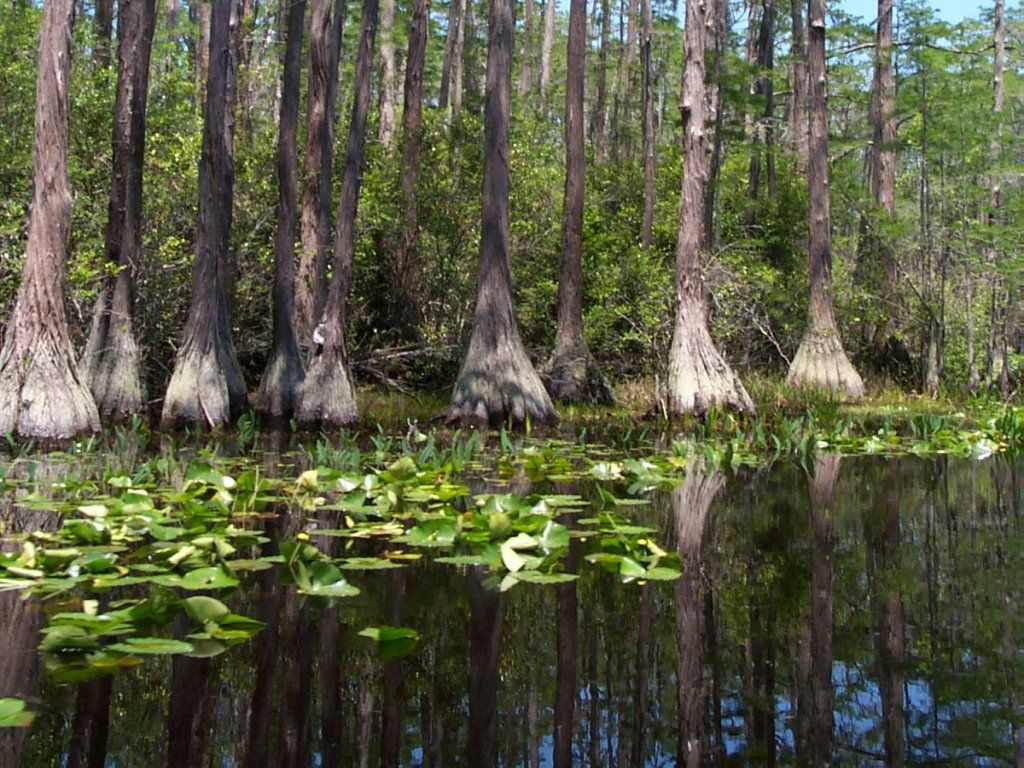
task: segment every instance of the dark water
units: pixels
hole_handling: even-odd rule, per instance
[[[250,575],[235,608],[269,625],[256,639],[213,659],[166,658],[109,678],[72,687],[50,682],[34,650],[44,611],[13,593],[0,593],[0,694],[27,698],[39,715],[32,730],[0,730],[0,766],[460,766],[883,765],[1024,765],[1024,620],[1020,596],[1024,576],[1023,461],[820,458],[813,473],[791,463],[732,475],[695,470],[675,492],[657,494],[634,514],[659,530],[658,541],[683,555],[683,577],[675,582],[623,585],[609,573],[580,562],[581,579],[558,587],[522,584],[503,594],[486,590],[479,570],[425,563],[394,571],[360,573],[361,595],[317,611],[267,571]],[[412,627],[421,635],[413,654],[384,663],[358,631],[371,624]]]

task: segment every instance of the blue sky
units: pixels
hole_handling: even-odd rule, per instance
[[[940,16],[943,20],[955,23],[967,17],[976,16],[981,7],[992,5],[991,0],[930,0],[929,5],[938,10]],[[838,0],[837,6],[842,8],[847,12],[869,21],[875,19],[877,8],[877,0]]]

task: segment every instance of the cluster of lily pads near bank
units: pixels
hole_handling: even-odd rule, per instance
[[[260,451],[261,435],[249,424],[233,437],[246,458],[228,457],[220,445],[192,451],[172,442],[143,461],[118,461],[112,457],[139,455],[150,437],[140,428],[118,430],[114,452],[91,441],[77,443],[61,454],[16,453],[0,466],[4,495],[22,511],[43,513],[46,526],[19,533],[0,531],[7,544],[0,556],[0,590],[18,590],[48,607],[39,650],[46,670],[56,682],[75,683],[136,666],[157,655],[214,656],[259,634],[263,623],[233,612],[227,603],[249,573],[272,568],[316,609],[358,594],[361,571],[408,567],[422,560],[487,570],[487,586],[504,592],[521,584],[561,584],[578,578],[565,567],[571,541],[578,538],[579,568],[600,567],[625,584],[679,578],[679,555],[656,542],[654,529],[632,523],[629,508],[649,503],[650,492],[675,487],[693,464],[730,470],[788,458],[811,468],[816,451],[836,451],[846,455],[955,455],[976,460],[1024,451],[1024,408],[1005,404],[982,413],[884,418],[870,429],[847,418],[823,425],[811,415],[765,423],[709,420],[682,439],[663,439],[648,427],[620,430],[593,442],[585,426],[578,426],[574,439],[454,432],[420,432],[413,424],[403,436],[321,437],[284,454]],[[413,650],[418,636],[413,628],[380,626],[360,631],[387,658]],[[34,716],[23,700],[0,698],[0,727],[30,726]],[[515,492],[535,484],[584,494]],[[46,462],[62,467],[60,479],[44,479]]]

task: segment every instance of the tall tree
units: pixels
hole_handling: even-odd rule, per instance
[[[805,0],[792,0],[791,11],[791,28],[790,67],[792,83],[788,117],[789,149],[793,153],[797,170],[802,173],[806,171],[807,159],[808,116],[806,100],[807,82],[806,51],[806,34],[804,26],[804,16]]]
[[[705,245],[703,211],[708,170],[706,119],[705,53],[709,22],[706,0],[686,0],[684,77],[681,110],[683,122],[685,155],[675,265],[675,317],[673,337],[669,353],[667,392],[668,409],[672,414],[703,413],[717,404],[752,413],[754,406],[739,379],[716,349],[708,329],[708,311],[704,288],[701,260]]]
[[[122,0],[119,6],[119,32],[118,71],[114,110],[112,149],[113,165],[112,184],[105,235],[105,256],[114,271],[107,277],[94,306],[91,325],[83,360],[84,373],[101,416],[122,419],[145,410],[145,391],[142,381],[140,355],[133,327],[136,276],[142,255],[143,170],[145,154],[146,111],[151,52],[156,20],[156,0]]]
[[[640,52],[642,72],[643,132],[643,157],[644,179],[643,206],[641,243],[645,250],[650,247],[653,237],[655,178],[655,144],[653,64],[653,0],[641,0],[643,23]]]
[[[464,421],[497,425],[507,421],[543,423],[555,421],[556,415],[553,405],[522,344],[514,313],[508,252],[510,239],[509,206],[509,145],[513,24],[511,0],[492,0],[490,7],[484,125],[484,148],[482,222],[480,241],[480,263],[473,334],[452,397],[447,420],[455,422]]]
[[[556,4],[555,0],[545,0],[544,21],[541,55],[540,90],[542,106],[546,108],[549,93],[552,70],[551,69],[551,60],[555,34],[555,18]]]
[[[475,23],[472,0],[458,0],[460,10],[459,15],[459,23],[453,49],[453,66],[451,104],[452,118],[458,119],[462,108],[464,89],[465,63],[464,58],[467,36],[475,35]]]
[[[522,100],[527,96],[533,84],[533,68],[535,25],[535,0],[524,0],[524,27],[523,42],[521,48],[521,64],[518,88],[518,95]]]
[[[442,112],[448,109],[450,99],[457,39],[462,25],[460,5],[462,0],[449,0],[445,46],[441,74],[438,104]]]
[[[304,178],[301,206],[301,246],[295,302],[295,328],[301,347],[308,347],[312,342],[313,329],[321,322],[327,295],[326,277],[329,249],[334,134],[333,125],[345,4],[345,0],[335,0],[333,19],[331,12],[331,0],[311,0],[309,54],[307,94],[307,121]]]
[[[349,368],[346,338],[347,313],[356,238],[355,228],[362,176],[368,112],[371,98],[371,81],[374,47],[378,18],[378,0],[363,0],[360,34],[354,73],[354,97],[348,134],[333,252],[334,263],[323,328],[323,342],[310,366],[300,392],[295,414],[299,423],[309,426],[347,426],[355,423],[358,417],[356,400]]]
[[[402,232],[394,264],[391,295],[393,324],[401,336],[406,339],[415,337],[420,316],[417,289],[419,281],[419,211],[417,190],[421,169],[420,155],[422,120],[423,81],[426,49],[429,28],[430,0],[414,0],[409,28],[404,87],[402,126],[401,176],[404,216]]]
[[[74,0],[51,0],[44,5],[38,48],[35,120],[33,146],[33,197],[29,216],[27,244],[21,284],[0,352],[0,434],[12,433],[26,437],[65,438],[100,428],[96,404],[79,370],[69,334],[64,295],[65,274],[72,201],[68,170],[68,116],[71,63],[71,39],[75,13]]]
[[[394,36],[396,0],[382,0],[380,10],[380,51],[381,67],[379,97],[378,141],[387,148],[391,148],[395,131],[398,96],[397,83],[396,50]]]
[[[558,299],[558,322],[554,349],[544,371],[545,384],[552,397],[569,401],[612,402],[612,395],[591,355],[583,333],[582,266],[582,248],[585,190],[585,156],[584,91],[586,36],[586,0],[571,0],[569,14],[569,34],[567,54],[566,107],[565,128],[566,168],[562,224],[562,251],[560,265]]]
[[[297,136],[302,50],[306,1],[291,0],[286,16],[286,29],[282,30],[285,41],[283,58],[277,172],[279,190],[278,217],[274,248],[274,280],[272,294],[272,312],[273,318],[272,345],[260,383],[257,405],[259,412],[276,419],[288,419],[293,412],[298,389],[304,377],[304,373],[294,325],[295,271],[295,243],[296,239],[298,167]]]
[[[762,118],[754,123],[752,139],[752,150],[749,168],[748,191],[751,203],[748,209],[748,228],[756,225],[756,202],[760,194],[762,167],[762,148],[767,179],[768,196],[774,198],[776,188],[776,179],[773,149],[774,141],[774,87],[773,80],[775,27],[776,23],[776,0],[762,0],[759,31],[755,42],[755,55],[757,70],[754,91],[755,98],[763,100]]]
[[[1009,393],[1008,344],[1008,307],[1002,304],[1003,287],[997,278],[992,280],[990,330],[987,359],[987,377],[992,385],[997,385],[1004,393]],[[1005,52],[1005,0],[994,0],[993,15],[993,112],[995,127],[991,151],[994,166],[1000,162],[1003,127]],[[1001,203],[1001,184],[1000,175],[997,170],[989,176],[989,226],[994,227],[999,223]],[[988,259],[994,268],[998,257],[998,249],[993,235]]]
[[[896,148],[898,120],[895,110],[896,91],[892,60],[893,34],[893,0],[879,0],[870,117],[873,137],[871,155],[873,161],[872,178],[872,199],[883,231],[873,232],[871,238],[873,256],[883,271],[880,292],[883,302],[881,314],[884,319],[875,330],[874,347],[879,360],[884,363],[890,344],[894,344],[895,316],[899,303],[897,295],[898,276],[895,255],[884,228],[894,222],[896,209]]]
[[[113,25],[115,13],[115,0],[96,0],[94,7],[94,16],[96,39],[93,54],[93,60],[98,68],[107,68],[111,62],[111,56],[113,36]]]
[[[601,26],[599,55],[597,73],[596,100],[592,114],[591,133],[596,165],[604,165],[606,152],[607,122],[607,102],[608,98],[607,75],[611,28],[611,7],[610,0],[601,0]]]
[[[790,367],[787,380],[790,385],[834,390],[856,398],[864,396],[864,384],[846,356],[834,318],[831,246],[830,229],[831,225],[829,195],[827,82],[825,54],[825,0],[809,0],[808,80],[810,85],[809,176],[810,226],[808,246],[810,281],[810,303],[808,328]]]
[[[237,86],[231,25],[233,0],[213,0],[210,30],[209,68],[204,111],[203,144],[199,170],[199,203],[191,304],[175,365],[165,396],[161,421],[163,428],[187,425],[205,425],[213,428],[232,423],[248,406],[247,391],[232,340],[229,319],[230,260],[229,247],[233,201],[233,142]]]

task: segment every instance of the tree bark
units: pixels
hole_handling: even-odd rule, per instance
[[[759,30],[755,46],[758,73],[754,88],[754,96],[763,100],[762,119],[753,124],[752,145],[748,183],[748,195],[750,202],[748,210],[747,227],[753,229],[756,224],[757,209],[756,202],[760,196],[762,147],[763,146],[769,198],[775,198],[776,180],[773,149],[774,139],[774,94],[773,79],[776,8],[775,0],[762,0],[762,8]]]
[[[460,0],[450,0],[449,5],[444,56],[442,66],[438,105],[441,111],[446,111],[449,107],[457,40],[462,26]]]
[[[96,30],[96,40],[93,55],[93,61],[98,69],[104,69],[110,66],[113,37],[113,25],[115,10],[114,0],[96,0],[94,8],[94,19]]]
[[[279,120],[279,136],[277,171],[279,189],[278,218],[274,249],[274,282],[272,292],[272,310],[273,318],[272,345],[259,387],[257,409],[270,419],[287,420],[293,414],[298,388],[305,377],[294,325],[295,285],[295,255],[298,170],[297,136],[302,50],[306,1],[292,0],[287,10],[282,73],[282,96]]]
[[[347,314],[356,239],[355,229],[365,150],[366,127],[371,95],[371,74],[378,15],[378,0],[363,0],[359,45],[355,66],[353,107],[350,121],[333,253],[334,267],[327,301],[323,343],[310,366],[300,392],[295,418],[304,426],[340,427],[354,425],[358,417],[354,389],[349,368],[346,337]]]
[[[589,350],[583,332],[582,269],[582,247],[585,189],[584,89],[586,38],[586,0],[570,0],[567,64],[565,131],[566,163],[562,227],[562,251],[560,263],[558,301],[558,321],[554,350],[541,375],[552,398],[573,402],[612,403],[613,397]]]
[[[607,122],[607,73],[611,28],[611,9],[610,0],[601,0],[601,10],[602,16],[601,23],[600,44],[597,77],[596,100],[592,116],[591,131],[595,165],[604,165],[606,156]]]
[[[675,634],[677,649],[678,744],[676,765],[687,768],[698,768],[705,763],[706,743],[705,725],[709,666],[706,662],[706,622],[703,556],[708,527],[710,505],[726,481],[721,473],[700,464],[690,468],[683,484],[672,490],[671,497],[678,551],[681,557],[681,576],[674,584]]]
[[[470,422],[498,425],[510,420],[516,423],[548,423],[557,419],[553,405],[523,346],[514,314],[508,249],[510,240],[509,207],[509,144],[513,26],[511,0],[493,0],[490,4],[489,35],[485,99],[482,222],[480,241],[480,263],[473,334],[453,394],[448,416],[449,422]]]
[[[542,108],[546,109],[550,86],[551,74],[551,59],[555,33],[555,19],[556,4],[555,0],[545,0],[543,37],[541,55],[540,87],[541,101]]]
[[[33,157],[33,198],[29,216],[27,245],[21,283],[0,353],[0,434],[11,433],[25,437],[60,439],[100,429],[96,404],[79,370],[71,342],[65,308],[64,285],[72,200],[68,171],[68,117],[71,64],[71,40],[75,13],[73,0],[53,0],[45,4],[39,41]]]
[[[990,329],[987,359],[987,377],[989,386],[996,387],[1009,394],[1009,377],[1007,351],[1007,330],[1008,306],[1002,306],[1004,287],[996,269],[999,253],[996,236],[992,233],[988,259],[991,269],[992,288]],[[991,150],[992,164],[997,167],[1002,155],[1001,147],[1003,127],[1005,52],[1005,0],[994,0],[993,50],[993,112],[995,127]],[[1001,179],[997,171],[989,177],[989,227],[995,227],[999,223],[1001,203]],[[1009,305],[1009,295],[1005,300]]]
[[[671,414],[702,413],[717,405],[753,413],[754,407],[742,384],[715,347],[708,329],[708,313],[703,281],[701,259],[705,244],[703,214],[708,168],[706,117],[705,47],[708,33],[707,0],[686,0],[685,62],[681,110],[683,123],[685,155],[675,265],[675,317],[673,337],[669,354],[667,390],[668,408]]]
[[[205,96],[208,78],[209,62],[211,23],[213,6],[211,2],[204,2],[200,1],[196,7],[198,33],[197,50],[197,82],[197,102],[205,103]]]
[[[164,400],[161,424],[163,429],[198,424],[216,428],[233,422],[248,406],[247,390],[232,342],[229,318],[230,259],[229,248],[233,200],[233,159],[234,115],[237,89],[234,47],[231,43],[231,0],[214,0],[211,19],[209,69],[204,112],[203,146],[199,172],[199,204],[191,305],[182,340]]]
[[[300,213],[301,249],[295,300],[295,329],[301,348],[311,347],[313,331],[322,319],[327,293],[326,275],[329,250],[334,133],[333,125],[345,0],[336,0],[332,19],[330,0],[311,0],[309,55],[307,94],[307,121],[304,181]]]
[[[112,138],[113,178],[105,236],[105,260],[117,271],[107,277],[94,307],[88,340],[83,356],[84,377],[89,384],[101,417],[124,420],[145,410],[146,400],[142,379],[140,355],[133,328],[136,277],[142,257],[143,168],[145,153],[146,113],[150,61],[156,18],[156,0],[123,0],[120,4],[118,70]]]
[[[830,390],[855,398],[864,397],[863,381],[846,356],[834,318],[832,291],[833,287],[831,269],[828,146],[827,80],[825,57],[825,0],[809,0],[809,16],[808,75],[810,86],[810,161],[809,178],[810,224],[809,244],[810,304],[808,328],[790,367],[786,382],[792,386]]]
[[[643,29],[640,48],[642,71],[643,125],[643,152],[644,186],[641,242],[644,250],[650,249],[653,238],[655,175],[655,144],[653,62],[653,15],[652,8],[653,0],[640,0],[643,20]]]
[[[518,89],[518,95],[520,99],[525,99],[533,85],[533,63],[535,38],[535,0],[524,0],[524,28],[523,41],[521,49],[521,65]]]
[[[401,180],[404,216],[402,232],[392,275],[393,280],[390,300],[392,304],[392,323],[400,338],[407,340],[416,340],[421,316],[418,293],[420,276],[419,261],[419,211],[417,191],[421,170],[420,161],[424,65],[429,28],[430,0],[414,0],[408,36],[408,50],[406,60],[402,125]]]
[[[714,130],[708,183],[706,184],[704,203],[704,248],[713,249],[717,244],[715,211],[725,137],[725,85],[724,80],[725,62],[729,39],[729,0],[712,0],[713,28],[712,79],[714,94],[713,100],[714,106]]]
[[[379,107],[378,140],[386,149],[392,149],[396,123],[396,112],[398,99],[396,65],[396,49],[394,39],[395,11],[395,0],[382,0],[380,7],[380,46],[381,70],[379,92]]]
[[[806,173],[808,161],[808,116],[806,98],[807,85],[806,36],[804,25],[804,16],[805,0],[792,0],[791,12],[792,32],[790,53],[792,83],[789,110],[789,147],[794,156],[797,173]]]
[[[892,60],[893,34],[893,0],[879,0],[876,36],[875,58],[870,116],[873,134],[872,158],[874,162],[872,178],[872,199],[884,228],[895,220],[896,149],[898,120],[895,111],[896,91]],[[897,285],[898,278],[895,254],[886,231],[877,231],[871,235],[874,255],[883,270],[881,289],[882,304],[880,313],[884,320],[877,326],[873,345],[879,361],[885,363],[886,353],[895,330],[894,317],[899,308]]]

